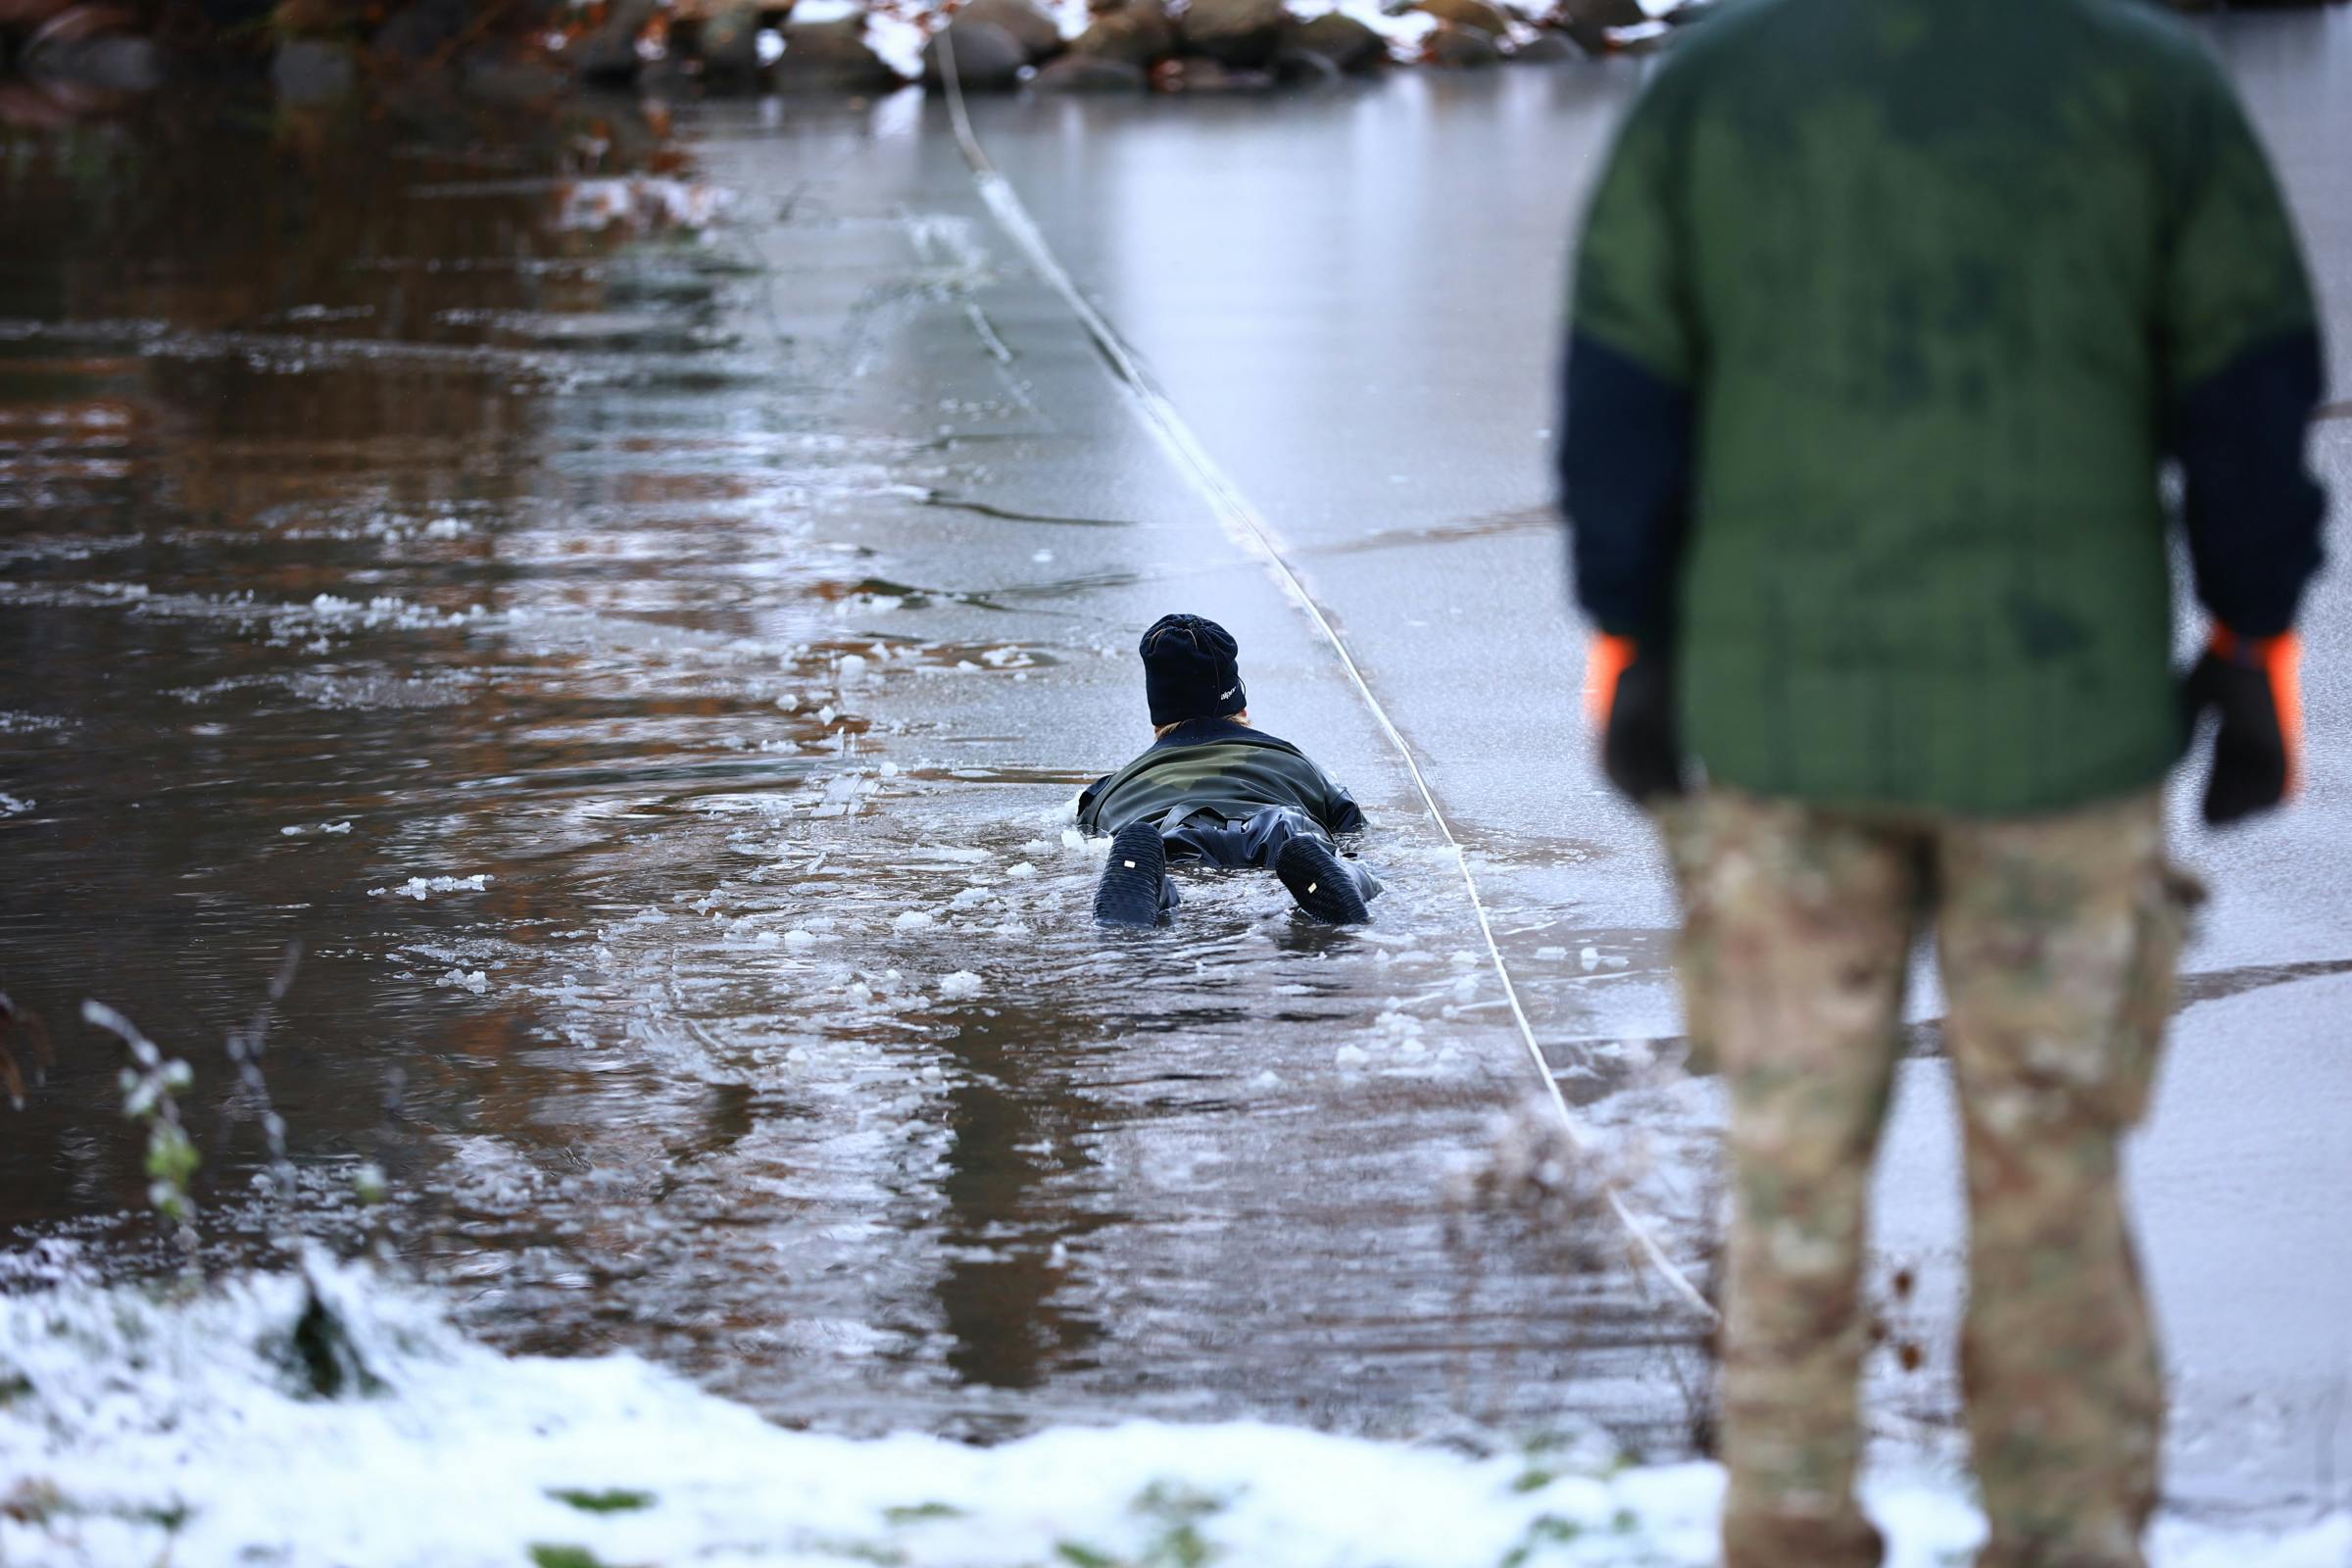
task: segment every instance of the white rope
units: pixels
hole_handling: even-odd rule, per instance
[[[1010,184],[994,167],[973,132],[956,71],[951,34],[945,29],[935,37],[954,133],[994,217],[1074,314],[1132,399],[1142,420],[1204,493],[1230,537],[1265,562],[1291,597],[1328,641],[1349,679],[1401,760],[1435,825],[1451,851],[1511,1015],[1574,1151],[1585,1156],[1592,1148],[1549,1068],[1503,956],[1464,849],[1444,812],[1408,743],[1367,681],[1338,631],[1286,558],[1277,536],[1220,466],[1104,317],[1083,296],[1058,262]],[[1719,1318],[1715,1307],[1672,1259],[1627,1203],[1616,1182],[1602,1182],[1609,1206],[1638,1248],[1677,1295],[1710,1323]]]

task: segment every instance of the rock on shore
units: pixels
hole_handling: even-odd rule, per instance
[[[1005,92],[1019,87],[1030,57],[1019,39],[1005,29],[988,22],[975,22],[959,19],[928,41],[923,52],[923,80],[928,87],[943,84],[950,56],[961,89],[973,92]]]
[[[867,93],[891,90],[906,83],[903,75],[881,59],[866,40],[866,18],[861,14],[834,22],[787,24],[779,30],[784,50],[769,73],[773,86],[779,91]]]
[[[1178,21],[1179,35],[1187,53],[1210,59],[1223,66],[1244,70],[1258,70],[1270,65],[1291,19],[1279,0],[1193,0]]]
[[[1069,47],[1074,55],[1095,59],[1118,62],[1146,72],[1157,60],[1175,54],[1178,42],[1176,29],[1160,0],[1130,0],[1125,4],[1101,12]]]
[[[1345,74],[1357,74],[1377,71],[1391,63],[1391,55],[1385,38],[1355,18],[1334,11],[1293,24],[1284,45],[1323,57]]]
[[[1550,62],[1658,48],[1713,0],[1683,0],[1654,18],[1642,0],[1391,0],[1316,12],[1331,1],[1268,0],[1091,0],[1085,15],[1069,0],[892,0],[869,13],[864,0],[612,0],[588,8],[564,0],[517,0],[493,27],[473,0],[217,0],[249,8],[264,24],[246,29],[284,102],[322,105],[360,91],[453,87],[465,98],[513,104],[546,102],[580,84],[663,98],[710,92],[881,94],[916,80],[942,82],[943,37],[952,39],[958,78],[970,91],[1132,92],[1146,86],[1172,92],[1257,91],[1270,84],[1320,85],[1400,62],[1475,70],[1504,61]],[[169,61],[148,39],[120,32],[135,16],[110,8],[58,42],[20,48],[22,74],[88,96],[152,90]],[[9,45],[8,0],[0,0],[0,52]],[[21,0],[36,9],[66,0]]]

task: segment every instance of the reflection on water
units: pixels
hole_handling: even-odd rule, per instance
[[[1133,633],[1128,592],[1199,574],[1115,495],[1043,508],[990,498],[998,475],[1069,440],[1013,375],[973,296],[993,268],[961,171],[894,105],[707,122],[697,174],[653,128],[623,118],[441,130],[159,101],[148,122],[0,143],[12,243],[0,261],[0,766],[11,894],[0,909],[0,987],[56,1024],[98,996],[194,1062],[210,1262],[273,1250],[286,1217],[252,1183],[265,1143],[229,1105],[218,1041],[252,1009],[285,943],[307,951],[271,1038],[270,1094],[291,1127],[304,1225],[353,1245],[377,1234],[498,1342],[537,1349],[642,1348],[792,1420],[994,1433],[1072,1412],[1251,1410],[1387,1430],[1638,1406],[1649,1326],[1617,1296],[1585,1323],[1552,1322],[1544,1266],[1500,1258],[1469,1311],[1440,1236],[1445,1152],[1475,1141],[1514,1048],[1468,956],[1447,862],[1406,826],[1377,849],[1396,894],[1369,937],[1301,927],[1269,878],[1201,879],[1178,935],[1107,942],[1085,920],[1096,854],[1066,835],[1064,802],[1136,736],[1074,732]],[[54,1076],[0,1141],[0,1221],[24,1236],[80,1237],[110,1272],[163,1267],[104,1043],[63,1023]],[[351,1172],[373,1161],[391,1177],[386,1211],[351,1201]],[[862,158],[872,186],[827,180]]]

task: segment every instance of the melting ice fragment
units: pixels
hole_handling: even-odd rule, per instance
[[[368,897],[407,897],[421,902],[434,893],[476,892],[484,891],[492,876],[487,873],[478,873],[464,877],[437,876],[433,877],[412,877],[397,887],[369,889]]]

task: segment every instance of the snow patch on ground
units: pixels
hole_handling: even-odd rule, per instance
[[[885,1561],[916,1568],[993,1568],[1039,1563],[1229,1562],[1296,1567],[1485,1568],[1494,1566],[1711,1563],[1720,1474],[1706,1463],[1620,1468],[1594,1440],[1486,1455],[1250,1423],[1059,1428],[990,1449],[911,1434],[865,1442],[785,1430],[628,1354],[569,1360],[501,1355],[460,1336],[421,1292],[313,1254],[298,1273],[247,1276],[203,1288],[65,1286],[0,1298],[0,1476],[12,1478],[0,1518],[0,1561],[47,1565],[263,1561],[454,1568],[539,1560],[805,1565]],[[2165,1521],[2155,1543],[2158,1568],[2338,1568],[2352,1548],[2352,1516],[2339,1515],[2277,1532]],[[1869,1499],[1893,1539],[1893,1568],[1940,1568],[1964,1555],[1982,1529],[1957,1488],[1928,1475],[1882,1478]],[[320,1396],[323,1362],[341,1391]]]

